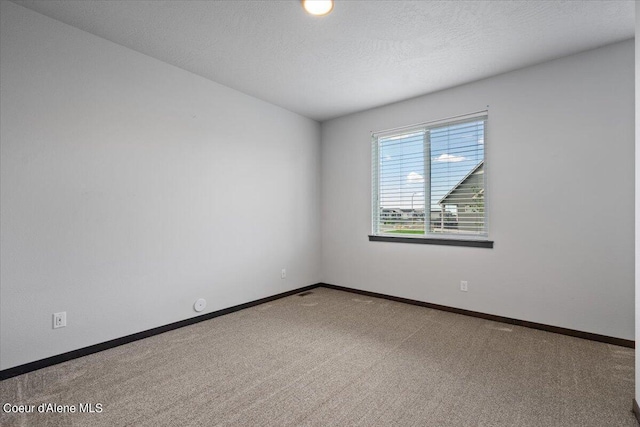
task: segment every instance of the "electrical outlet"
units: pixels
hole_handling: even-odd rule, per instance
[[[53,327],[54,329],[59,328],[66,327],[66,312],[61,312],[57,313],[53,313]]]
[[[467,292],[468,290],[468,282],[466,281],[461,281],[460,284],[460,291]]]
[[[281,271],[281,279],[285,279],[286,277],[286,269],[283,268]]]

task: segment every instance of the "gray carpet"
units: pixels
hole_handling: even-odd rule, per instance
[[[292,296],[0,382],[0,401],[36,405],[45,402],[61,404],[102,403],[103,412],[91,414],[4,414],[0,408],[1,426],[89,425],[94,426],[211,426],[215,425],[262,426],[598,426],[637,426],[630,410],[634,391],[634,353],[631,349],[333,290],[318,288],[305,297]]]

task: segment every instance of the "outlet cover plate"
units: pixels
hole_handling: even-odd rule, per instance
[[[53,313],[53,328],[55,329],[59,328],[66,327],[66,312],[61,312],[57,313]]]

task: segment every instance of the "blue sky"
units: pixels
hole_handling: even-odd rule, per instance
[[[415,131],[408,133],[379,139],[380,149],[380,205],[385,208],[411,208],[413,198],[413,207],[423,209],[425,201],[424,184],[425,179],[424,160],[424,143],[425,131]],[[431,209],[439,209],[437,202],[474,168],[484,159],[484,120],[483,120],[430,129],[431,187]]]

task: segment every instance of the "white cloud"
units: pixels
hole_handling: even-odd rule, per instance
[[[442,162],[459,162],[465,160],[465,157],[452,155],[445,153],[435,159],[435,161]]]
[[[407,178],[407,182],[414,184],[417,183],[424,183],[424,179],[423,176],[415,172],[412,172],[408,174]]]

